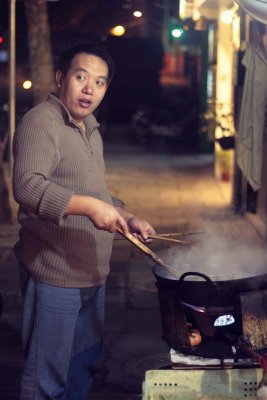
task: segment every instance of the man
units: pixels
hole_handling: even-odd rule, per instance
[[[133,232],[144,242],[149,241],[148,235],[156,233],[150,224],[127,212],[123,207],[122,201],[111,197],[107,189],[104,177],[104,165],[101,139],[93,113],[103,99],[113,74],[112,59],[105,49],[94,44],[86,44],[73,47],[61,56],[56,72],[57,93],[49,95],[48,100],[29,111],[19,124],[14,140],[14,175],[13,184],[14,196],[19,205],[20,239],[14,248],[22,269],[22,287],[24,295],[23,341],[26,357],[26,363],[22,379],[21,400],[40,399],[87,399],[94,373],[100,365],[102,353],[105,281],[108,274],[114,233],[118,228],[124,233]]]

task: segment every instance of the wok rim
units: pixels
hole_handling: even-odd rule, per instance
[[[238,272],[230,274],[216,274],[199,271],[198,270],[194,271],[187,271],[192,273],[192,278],[188,277],[185,279],[180,281],[180,279],[166,271],[159,265],[155,264],[152,269],[153,274],[157,277],[170,281],[182,282],[184,283],[188,282],[193,283],[193,282],[200,283],[208,283],[203,278],[196,275],[193,278],[193,274],[196,273],[196,274],[200,272],[207,276],[212,282],[234,282],[247,279],[251,279],[255,278],[258,279],[262,277],[267,277],[267,271],[260,274],[255,275],[251,275],[248,272],[244,273]],[[185,273],[182,271],[180,277]],[[158,272],[158,271],[162,271],[162,274]]]

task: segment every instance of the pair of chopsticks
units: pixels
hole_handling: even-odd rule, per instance
[[[156,239],[166,241],[182,244],[191,244],[191,242],[183,240],[176,239],[168,237],[165,235],[148,235],[148,237],[152,239]]]
[[[183,233],[167,233],[163,234],[149,235],[148,237],[152,239],[162,240],[164,241],[168,241],[181,244],[192,244],[190,243],[192,242],[183,240],[177,239],[175,239],[172,237],[179,236],[177,237],[181,236],[197,234],[204,233],[202,232],[185,232]],[[118,240],[122,239],[120,238],[116,239]]]
[[[172,237],[179,236],[191,235],[195,234],[204,233],[202,232],[186,232],[182,233],[169,233],[153,235],[149,235],[148,237],[152,239],[155,239],[169,241],[181,244],[191,244],[191,242],[189,241],[177,239],[175,239]]]

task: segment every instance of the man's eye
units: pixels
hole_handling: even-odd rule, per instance
[[[105,82],[103,81],[96,81],[96,84],[99,86],[104,86],[105,84]]]
[[[83,82],[83,80],[84,82],[86,78],[84,76],[78,75],[77,74],[77,78],[78,80]]]

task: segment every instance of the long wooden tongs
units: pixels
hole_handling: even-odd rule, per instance
[[[130,233],[124,234],[122,230],[119,228],[117,228],[117,232],[119,233],[125,238],[137,247],[157,263],[161,266],[169,273],[178,278],[180,278],[180,275],[177,270],[165,262],[159,257],[150,249],[140,241],[133,235]]]

